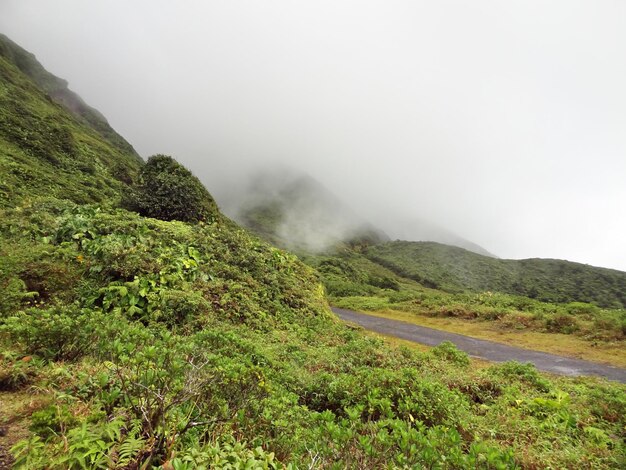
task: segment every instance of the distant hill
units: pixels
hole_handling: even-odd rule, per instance
[[[46,71],[32,54],[21,48],[4,36],[0,35],[0,207],[9,205],[24,197],[49,196],[70,199],[79,204],[119,198],[136,176],[143,162],[131,146],[110,127],[104,117],[67,88],[67,83]]]
[[[255,175],[247,187],[241,193],[239,200],[227,203],[224,210],[241,224],[273,243],[296,251],[317,252],[342,244],[374,244],[390,240],[386,234],[359,216],[319,182],[310,176],[285,170],[278,170]]]
[[[461,236],[446,228],[422,218],[414,217],[407,217],[403,219],[391,219],[381,222],[392,239],[410,241],[428,241],[450,245],[468,250],[475,253],[496,258],[497,256],[493,254],[481,246]]]
[[[593,303],[603,307],[626,308],[626,272],[602,268],[560,260],[546,259],[503,260],[477,254],[464,249],[431,242],[406,242],[396,241],[368,247],[364,253],[369,259],[386,267],[399,275],[415,280],[428,287],[436,288],[451,292],[474,291],[494,291],[525,296],[548,302],[567,302],[576,301]]]

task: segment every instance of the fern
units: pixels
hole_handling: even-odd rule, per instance
[[[26,470],[45,467],[46,463],[46,459],[44,455],[45,444],[39,436],[34,435],[28,439],[21,440],[13,446],[10,450],[15,459],[13,466],[16,469],[24,469]]]
[[[147,439],[142,438],[140,433],[141,429],[139,423],[135,423],[125,438],[117,448],[117,455],[116,468],[124,468],[131,464],[146,447]]]

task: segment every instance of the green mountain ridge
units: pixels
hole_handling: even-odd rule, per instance
[[[429,287],[440,289],[450,292],[477,292],[492,291],[524,296],[548,302],[566,303],[575,301],[593,303],[601,307],[618,308],[626,308],[626,273],[620,271],[561,260],[545,259],[505,260],[480,255],[460,248],[429,242],[408,242],[396,241],[369,247],[364,252],[366,257],[390,269],[400,275],[417,281]]]
[[[67,81],[53,75],[42,66],[33,54],[25,50],[4,35],[0,33],[0,55],[15,66],[38,85],[52,100],[61,105],[80,121],[90,127],[98,133],[114,147],[122,153],[133,155],[140,160],[141,158],[127,141],[112,128],[102,113],[86,104],[80,96],[68,88]]]

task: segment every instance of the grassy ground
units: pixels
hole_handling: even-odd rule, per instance
[[[11,468],[12,458],[10,454],[9,449],[19,441],[28,438],[29,434],[28,428],[30,415],[49,401],[42,395],[37,395],[27,391],[12,392],[4,391],[0,391],[0,469],[7,469]]]

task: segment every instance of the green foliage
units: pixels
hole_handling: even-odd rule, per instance
[[[438,288],[453,293],[468,291],[473,292],[493,291],[529,297],[543,301],[563,303],[576,302],[570,305],[571,313],[581,310],[581,303],[589,303],[608,308],[626,308],[626,273],[564,261],[547,259],[503,260],[481,255],[459,248],[431,242],[410,242],[396,241],[370,247],[363,252],[368,258],[388,268],[397,274],[414,280],[429,288]],[[594,307],[583,308],[587,314]]]
[[[45,81],[45,72],[33,57],[10,42],[5,36],[0,36],[0,176],[0,207],[8,207],[21,199],[39,196],[55,196],[81,203],[109,200],[116,201],[127,188],[127,184],[135,178],[142,163],[133,149],[116,134],[117,139],[106,140],[102,137],[101,128],[96,129],[82,116],[75,116],[67,109],[54,102],[49,95],[53,91],[42,89],[36,85]]]
[[[223,440],[201,446],[183,450],[178,456],[170,461],[171,466],[176,470],[209,469],[209,468],[222,469],[240,468],[244,469],[251,468],[262,470],[277,469],[282,467],[276,460],[273,452],[267,452],[260,446],[253,449],[248,448],[245,443],[235,441],[232,437],[226,436]]]
[[[210,221],[217,216],[217,207],[212,197],[197,178],[188,170],[171,157],[164,155],[156,155],[149,158],[140,173],[140,183],[135,190],[134,199],[129,202],[129,207],[136,210],[142,215],[163,220],[176,220],[188,222]]]
[[[467,354],[457,348],[452,342],[448,341],[444,341],[432,349],[431,352],[436,356],[451,362],[460,366],[468,366],[470,362]]]
[[[36,379],[39,370],[41,366],[41,362],[38,358],[30,356],[16,357],[12,353],[0,361],[0,391],[14,391],[24,387],[30,384]]]
[[[555,332],[569,334],[579,330],[580,327],[576,318],[568,314],[558,313],[550,318],[546,319],[546,329],[550,332]]]
[[[551,389],[549,382],[539,374],[535,366],[530,363],[521,363],[514,361],[509,361],[493,367],[491,372],[493,376],[498,377],[511,381],[523,382],[541,392],[547,392]]]
[[[50,437],[64,432],[77,423],[77,419],[72,415],[66,405],[50,405],[43,409],[35,412],[31,416],[31,421],[30,430],[41,438],[46,439]]]
[[[6,319],[4,325],[0,325],[0,331],[5,334],[13,341],[24,346],[24,352],[28,354],[35,354],[47,359],[56,360],[74,360],[87,352],[98,337],[102,323],[107,320],[97,312],[89,310],[79,310],[70,306],[63,309],[58,307],[47,309],[31,309]]]

